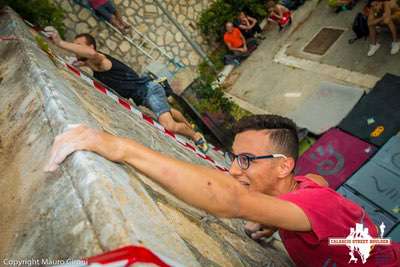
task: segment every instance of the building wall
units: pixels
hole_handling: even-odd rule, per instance
[[[155,4],[153,0],[113,0],[116,6],[123,16],[126,21],[144,34],[167,52],[180,59],[180,61],[194,69],[202,60],[192,47],[178,30]],[[70,40],[77,34],[87,32],[92,33],[98,42],[99,50],[112,55],[122,60],[137,70],[140,71],[146,63],[146,59],[136,48],[123,38],[108,27],[105,23],[101,22],[88,10],[78,5],[71,0],[54,0],[65,12],[66,38]],[[191,38],[197,42],[205,52],[209,52],[209,47],[205,38],[201,35],[197,25],[197,21],[202,11],[208,7],[214,0],[199,0],[201,1],[189,0],[182,1],[176,0],[164,0],[164,5],[184,28]]]

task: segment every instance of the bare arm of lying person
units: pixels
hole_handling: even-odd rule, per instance
[[[111,61],[104,55],[96,51],[93,47],[85,45],[78,43],[84,41],[84,38],[76,39],[74,43],[62,40],[58,32],[54,30],[46,31],[50,36],[50,40],[56,45],[61,48],[73,53],[76,55],[80,65],[83,65],[83,63],[87,66],[96,71],[104,71],[109,70],[112,66]]]

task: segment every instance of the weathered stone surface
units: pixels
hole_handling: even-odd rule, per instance
[[[167,31],[165,35],[165,44],[168,45],[173,41],[174,37],[170,31]]]
[[[117,45],[118,44],[114,41],[110,39],[109,38],[106,42],[107,47],[112,51],[116,49]]]
[[[131,8],[127,8],[126,11],[126,15],[128,16],[132,16],[135,12],[135,10]]]
[[[131,48],[129,42],[124,40],[120,45],[119,47],[123,53],[126,53]]]
[[[86,9],[81,9],[81,10],[78,15],[79,19],[84,21],[88,19],[90,15],[90,12]]]
[[[77,34],[84,33],[88,33],[89,31],[89,27],[87,23],[81,22],[76,25],[76,29],[75,30]]]
[[[91,28],[92,28],[96,27],[98,23],[97,24],[97,20],[92,17],[89,17],[89,19],[87,21]]]
[[[71,124],[82,123],[136,140],[151,148],[176,158],[204,165],[210,164],[197,157],[193,153],[178,145],[174,141],[117,104],[109,97],[98,92],[61,66],[56,65],[37,47],[33,37],[22,21],[9,10],[0,19],[0,35],[18,35],[19,41],[0,42],[0,75],[2,79],[0,86],[0,203],[0,229],[4,229],[0,242],[0,259],[19,259],[77,259],[100,253],[128,244],[142,244],[154,251],[186,266],[288,266],[288,262],[275,250],[263,248],[243,234],[235,221],[214,218],[181,202],[150,180],[130,167],[113,163],[92,153],[78,152],[69,157],[58,172],[46,173],[42,172],[54,136],[62,132]],[[66,56],[58,48],[50,46],[57,55]],[[210,155],[222,162],[222,157],[211,150]]]
[[[70,4],[69,1],[62,1],[61,4],[61,8],[66,12],[72,12],[72,9]]]

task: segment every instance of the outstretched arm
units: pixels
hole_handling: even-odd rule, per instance
[[[229,175],[217,170],[204,167],[177,160],[152,150],[130,139],[118,137],[80,125],[57,137],[52,148],[49,165],[45,169],[52,172],[62,163],[67,156],[75,151],[81,150],[92,151],[112,161],[127,163],[161,185],[168,191],[187,203],[217,216],[230,218],[237,217],[290,230],[303,231],[309,231],[311,227],[307,217],[301,209],[292,203],[262,194],[249,191]]]
[[[106,57],[103,55],[99,53],[94,49],[92,47],[80,45],[62,40],[57,31],[53,30],[49,31],[46,32],[50,35],[50,39],[53,43],[59,47],[75,54],[79,56],[80,57],[91,59],[95,64],[101,65],[101,64]]]

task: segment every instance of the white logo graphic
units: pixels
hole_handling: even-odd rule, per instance
[[[379,227],[380,231],[380,238],[374,238],[370,236],[368,228],[364,228],[363,224],[359,224],[357,223],[355,228],[350,228],[350,234],[345,238],[329,238],[329,245],[334,245],[339,246],[346,245],[350,250],[349,254],[350,258],[349,263],[353,262],[357,263],[358,259],[355,254],[357,252],[363,264],[365,264],[370,255],[372,248],[377,245],[391,245],[391,239],[383,239],[385,225],[383,221]]]

